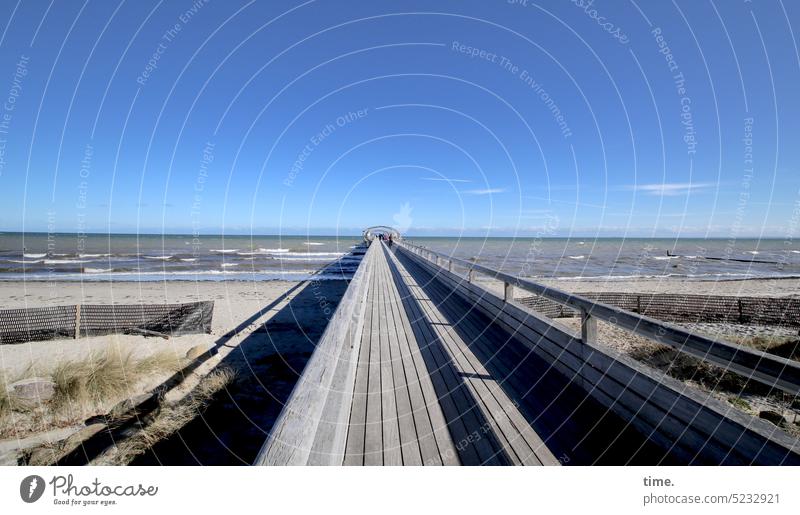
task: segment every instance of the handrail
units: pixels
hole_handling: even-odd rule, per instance
[[[340,465],[343,457],[347,432],[347,419],[355,374],[360,336],[363,326],[368,287],[375,259],[379,251],[378,245],[370,245],[316,346],[314,352],[299,378],[255,460],[255,465]],[[324,451],[320,452],[315,445],[324,445]]]
[[[596,320],[602,320],[638,335],[672,347],[680,352],[688,354],[763,384],[796,395],[800,392],[800,363],[716,338],[698,335],[655,319],[599,302],[509,274],[475,263],[411,244],[406,241],[398,241],[394,243],[406,250],[422,257],[451,272],[453,263],[468,269],[466,280],[472,283],[475,271],[504,282],[504,301],[513,301],[513,288],[517,287],[578,310],[581,314],[581,336],[584,342],[596,340]],[[446,266],[441,265],[440,260],[445,260]]]

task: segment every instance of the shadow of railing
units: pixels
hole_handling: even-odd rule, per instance
[[[485,417],[469,387],[464,381],[464,376],[454,364],[452,356],[435,334],[434,323],[426,317],[419,298],[412,293],[396,266],[389,260],[389,268],[406,312],[436,394],[461,462],[465,465],[507,465],[512,463],[495,435],[493,427]],[[448,404],[453,408],[447,409]]]
[[[104,423],[107,427],[90,437],[56,462],[60,465],[82,465],[87,464],[150,423],[158,411],[164,394],[182,383],[186,377],[214,356],[234,338],[247,330],[270,311],[291,297],[289,303],[262,325],[254,329],[219,362],[215,368],[225,367],[237,374],[234,382],[216,395],[201,414],[172,435],[159,442],[131,463],[145,465],[250,464],[254,458],[326,327],[320,321],[326,318],[326,310],[332,313],[347,287],[347,280],[311,280],[296,284],[217,339],[209,350],[156,387],[151,396],[124,415],[91,417],[86,423]],[[347,255],[318,270],[317,275],[348,277],[355,264]]]
[[[402,252],[394,252],[397,258],[442,313],[453,329],[469,346],[491,377],[519,407],[520,412],[561,463],[572,465],[603,464],[674,464],[674,459],[610,411],[598,403],[584,390],[554,368],[506,330],[500,327],[484,313],[440,282],[436,277]]]

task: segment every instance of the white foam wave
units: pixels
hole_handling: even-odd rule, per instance
[[[339,257],[348,254],[344,252],[287,252],[275,257],[279,259],[283,259],[286,256],[316,257]]]
[[[576,256],[567,256],[568,258],[576,260],[582,260],[586,258],[586,256],[584,255],[580,255]]]
[[[316,242],[304,242],[305,245],[310,246],[320,246],[324,245],[324,243]]]
[[[172,258],[173,257],[172,255],[156,256],[148,256],[144,255],[146,256],[141,256],[146,259],[157,260],[168,260]]]
[[[45,253],[36,254],[34,253],[24,253],[22,257],[27,258],[38,259],[46,257],[48,255]]]
[[[68,259],[45,259],[41,261],[45,264],[75,264],[86,263],[90,260]]]
[[[210,249],[209,248],[210,252],[226,254],[239,252],[239,249]]]

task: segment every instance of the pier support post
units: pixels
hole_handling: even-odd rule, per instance
[[[595,317],[585,310],[581,310],[581,338],[583,343],[595,343],[597,340],[597,322]]]
[[[508,282],[504,283],[504,301],[508,302],[512,300],[513,300],[514,290],[514,286]]]

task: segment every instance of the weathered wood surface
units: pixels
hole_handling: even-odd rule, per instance
[[[260,454],[256,464],[395,465],[519,464],[530,465],[569,463],[649,464],[662,463],[778,464],[800,463],[799,443],[766,421],[756,419],[595,342],[595,319],[605,320],[608,313],[584,304],[581,336],[513,301],[513,288],[526,286],[510,276],[501,297],[451,271],[453,260],[397,241],[392,249],[378,240],[372,244]]]
[[[532,293],[589,314],[598,319],[623,328],[631,332],[669,346],[766,385],[783,390],[793,395],[800,395],[800,364],[794,361],[725,341],[692,333],[660,321],[613,306],[593,301],[577,295],[508,274],[468,261],[452,257],[400,241],[397,245],[438,265],[439,260],[443,259],[468,269],[470,275],[476,271],[504,282],[507,288],[515,286]]]
[[[366,297],[372,267],[379,250],[378,246],[370,246],[308,363],[255,461],[255,465],[341,464],[344,453],[347,424],[352,398],[353,385],[364,320],[364,311],[368,306]]]
[[[560,328],[558,324],[540,317],[513,302],[509,302],[428,260],[427,251],[408,247],[401,251],[427,270],[450,291],[456,293],[492,319],[495,324],[522,338],[530,348],[566,376],[592,394],[595,399],[643,433],[652,441],[666,448],[682,462],[756,464],[800,463],[800,449],[797,441],[773,425],[740,412],[732,407],[609,349],[599,347],[590,339],[583,341]],[[583,332],[590,338],[593,333],[590,318]]]

